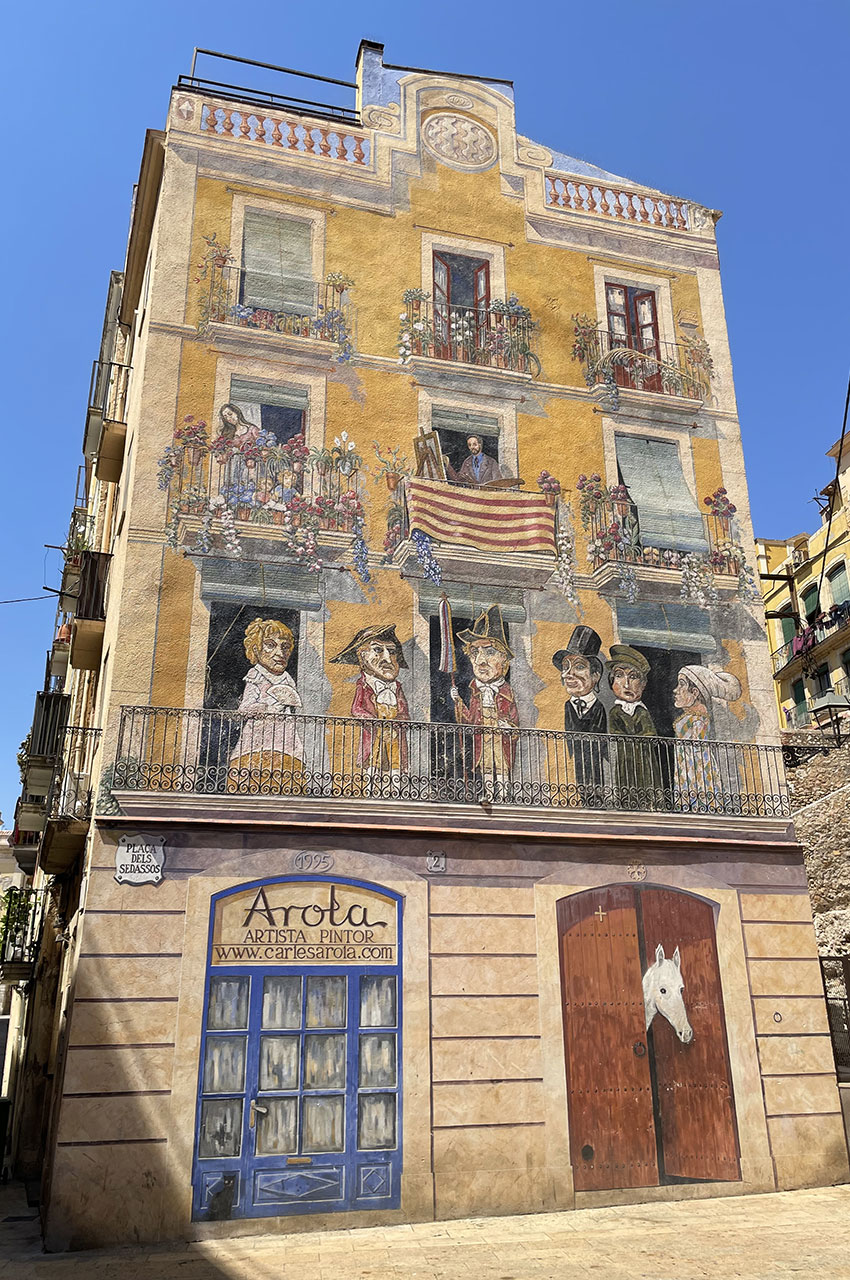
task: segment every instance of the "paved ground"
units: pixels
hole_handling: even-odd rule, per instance
[[[549,1280],[693,1280],[777,1280],[791,1276],[808,1280],[850,1280],[850,1186],[758,1196],[517,1217],[482,1219],[271,1238],[259,1235],[232,1242],[55,1255],[40,1254],[37,1220],[15,1188],[0,1192],[0,1280],[233,1280]]]

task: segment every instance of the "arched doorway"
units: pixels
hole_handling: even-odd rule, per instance
[[[611,885],[574,894],[557,902],[571,1154],[577,1191],[650,1186],[681,1180],[740,1180],[739,1149],[715,933],[715,912],[712,903],[684,891],[648,886]],[[643,976],[661,1004],[673,1000],[672,1021],[656,1010],[647,1028]],[[683,984],[680,1001],[675,992]]]

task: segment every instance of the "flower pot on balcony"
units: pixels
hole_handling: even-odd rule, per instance
[[[402,477],[399,474],[387,472],[385,476],[387,487],[390,493],[394,493],[398,488]]]
[[[277,525],[283,525],[285,522],[286,512],[283,510],[276,510],[272,510],[272,522]]]
[[[556,491],[547,490],[543,493],[548,506],[554,509],[557,505],[559,495]]]
[[[203,455],[202,447],[198,445],[192,445],[187,448],[186,455],[189,462],[192,467],[197,467],[201,462]]]
[[[251,519],[252,507],[248,504],[241,503],[237,504],[236,513],[236,520],[247,521]]]

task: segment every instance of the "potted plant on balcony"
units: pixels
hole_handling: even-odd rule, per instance
[[[433,329],[426,309],[423,313],[423,303],[427,303],[431,294],[421,289],[409,289],[404,292],[403,297],[404,309],[399,317],[399,331],[397,341],[399,364],[406,365],[414,355],[429,355],[433,348]]]
[[[561,483],[547,470],[543,470],[538,477],[538,484],[541,491],[544,495],[549,506],[555,509],[559,497],[561,493]]]
[[[389,457],[383,456],[378,440],[373,440],[374,451],[380,466],[374,473],[375,483],[384,478],[389,492],[393,493],[397,490],[402,479],[410,474],[406,456],[399,457],[400,451],[400,446],[391,447]]]
[[[354,471],[359,470],[363,463],[363,457],[357,452],[355,442],[349,439],[348,432],[343,430],[340,436],[334,438],[334,443],[331,453],[335,467],[344,476],[350,476]]]
[[[234,258],[229,246],[218,242],[216,232],[211,236],[203,235],[202,237],[207,247],[201,260],[197,265],[198,273],[195,279],[197,284],[209,279],[209,286],[201,290],[198,325],[199,331],[203,331],[212,321],[221,321],[226,317],[228,309],[228,282],[225,270],[234,265]]]
[[[349,276],[342,272],[327,272],[325,279],[325,283],[335,292],[340,296],[355,286],[355,281]]]
[[[191,466],[197,467],[208,450],[207,423],[203,420],[196,420],[193,414],[185,415],[182,426],[174,432],[173,441],[174,445],[182,449]]]

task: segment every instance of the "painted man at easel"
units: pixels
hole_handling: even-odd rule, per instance
[[[490,730],[497,729],[514,730],[520,725],[515,699],[507,678],[513,654],[507,642],[501,608],[496,604],[480,614],[473,622],[472,628],[459,632],[458,637],[473,669],[468,707],[464,702],[459,691],[453,685],[451,691],[457,723],[480,726]],[[515,734],[489,732],[475,735],[473,761],[475,770],[483,782],[485,798],[491,800],[506,797],[516,750]]]

